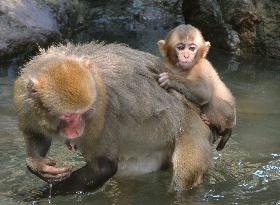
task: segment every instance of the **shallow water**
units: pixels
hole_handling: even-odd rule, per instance
[[[27,171],[25,164],[25,148],[22,135],[17,126],[17,119],[12,102],[12,86],[16,68],[0,69],[0,161],[1,165],[0,174],[0,205],[29,204],[54,204],[58,205],[83,204],[99,204],[103,205],[110,204],[194,204],[280,204],[280,91],[280,62],[258,58],[254,58],[246,60],[237,59],[233,56],[212,49],[209,58],[216,68],[225,82],[231,89],[237,100],[238,109],[238,119],[237,126],[234,130],[232,137],[222,152],[213,151],[213,163],[202,185],[190,191],[179,194],[169,193],[167,192],[171,177],[171,171],[153,173],[135,178],[131,178],[120,181],[112,179],[100,190],[94,193],[80,194],[26,202],[24,200],[31,191],[45,184]],[[125,42],[139,49],[157,53],[154,43],[162,33],[144,32],[139,34],[132,34],[126,40],[115,38],[120,42]],[[77,153],[68,150],[57,141],[51,151],[51,157],[58,159],[57,155],[62,160],[73,166],[81,165],[81,156]],[[106,40],[109,35],[99,35],[95,38]]]

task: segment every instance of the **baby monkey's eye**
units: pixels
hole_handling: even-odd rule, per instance
[[[185,45],[183,44],[179,44],[176,46],[177,50],[184,50],[185,49]]]
[[[189,49],[191,51],[195,51],[196,47],[194,46],[190,46]]]

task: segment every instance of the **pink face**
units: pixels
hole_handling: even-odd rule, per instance
[[[198,47],[197,45],[193,43],[189,44],[185,43],[180,43],[175,46],[175,49],[177,56],[178,61],[177,64],[179,66],[183,69],[189,69],[193,66],[195,57],[198,49]]]
[[[72,139],[76,138],[82,135],[84,131],[85,125],[85,123],[80,113],[63,113],[59,115],[59,119],[61,120],[62,126],[62,134],[67,137],[67,138]]]

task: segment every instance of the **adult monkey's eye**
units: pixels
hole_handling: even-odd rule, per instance
[[[176,46],[177,50],[184,50],[185,49],[185,45],[183,44],[179,44]]]

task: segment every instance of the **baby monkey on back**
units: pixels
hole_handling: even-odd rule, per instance
[[[232,129],[236,123],[236,117],[235,100],[229,89],[226,86],[221,80],[210,62],[205,58],[210,47],[210,42],[205,41],[200,31],[195,27],[189,24],[178,26],[169,32],[164,40],[157,41],[161,55],[165,58],[165,64],[168,71],[160,74],[158,81],[161,87],[166,88],[164,89],[172,88],[183,94],[188,99],[197,105],[201,108],[201,118],[211,129],[214,135],[214,141],[221,136],[221,139],[216,148],[218,151],[223,149],[231,135]]]

